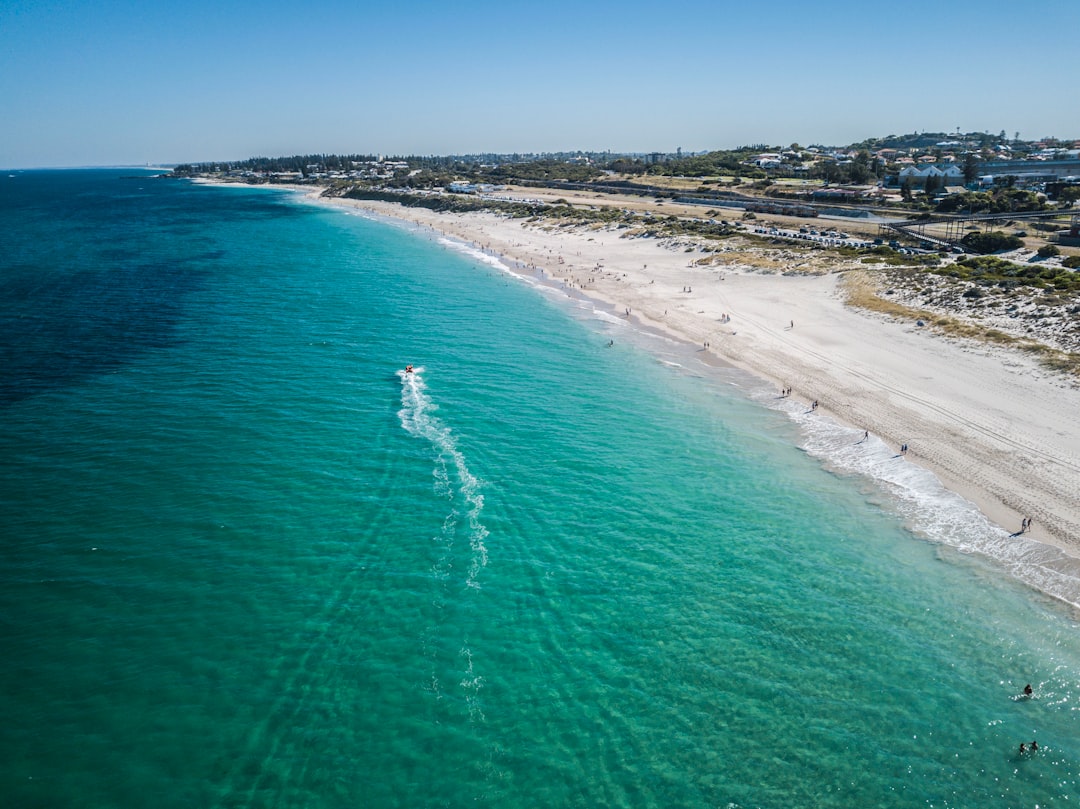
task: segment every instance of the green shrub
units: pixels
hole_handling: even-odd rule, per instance
[[[1008,235],[1001,231],[992,231],[990,232],[970,232],[963,237],[962,242],[964,248],[975,253],[986,254],[1023,247],[1023,241],[1017,237]]]

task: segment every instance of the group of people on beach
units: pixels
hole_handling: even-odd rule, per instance
[[[780,398],[786,398],[790,396],[792,392],[792,387],[784,386],[780,392]],[[900,454],[905,455],[908,453],[909,445],[905,443],[900,446]],[[1030,519],[1024,518],[1022,532],[1029,528],[1031,523]],[[810,407],[810,411],[816,411],[818,407],[818,400],[813,400]],[[864,431],[863,437],[859,443],[869,440],[869,431]]]
[[[790,387],[782,387],[780,394],[780,398],[786,398],[790,396],[793,389]],[[811,411],[815,411],[818,407],[818,400],[813,400],[810,407]]]

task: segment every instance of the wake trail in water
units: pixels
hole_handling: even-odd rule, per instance
[[[489,533],[481,521],[484,500],[481,490],[481,483],[470,471],[453,433],[435,414],[438,408],[427,392],[422,373],[424,368],[417,368],[410,372],[398,371],[402,384],[402,407],[398,414],[403,428],[412,435],[429,442],[436,454],[436,464],[433,472],[436,493],[450,501],[451,509],[443,522],[441,538],[449,554],[458,531],[458,526],[464,519],[470,551],[469,566],[465,582],[467,587],[479,588],[478,576],[489,560],[485,541]],[[442,575],[449,575],[449,558],[439,564]]]
[[[455,539],[463,522],[469,546],[467,571],[464,583],[468,591],[480,589],[478,576],[489,560],[485,541],[489,532],[480,520],[484,503],[480,482],[471,472],[452,432],[434,413],[438,408],[427,392],[422,373],[424,369],[419,367],[397,372],[402,384],[402,407],[398,414],[403,428],[413,436],[428,441],[435,453],[434,488],[437,495],[448,500],[451,506],[442,523],[437,541],[442,545],[443,555],[434,565],[434,575],[445,583],[450,580],[453,570]],[[458,684],[463,692],[471,721],[484,721],[479,695],[485,680],[474,668],[473,653],[465,638],[458,657],[466,663]],[[442,696],[437,673],[433,671],[429,688],[438,698]]]

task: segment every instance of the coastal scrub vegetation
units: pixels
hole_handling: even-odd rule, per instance
[[[734,226],[726,222],[681,219],[674,216],[659,218],[642,218],[633,213],[612,207],[575,206],[561,199],[554,204],[515,202],[491,199],[467,195],[426,195],[353,187],[342,189],[334,195],[357,200],[373,200],[391,202],[407,207],[420,207],[441,212],[465,212],[490,211],[514,218],[525,218],[550,220],[565,224],[605,224],[626,227],[633,225],[638,228],[633,235],[660,238],[692,235],[710,239],[725,238],[738,232]]]
[[[879,245],[869,250],[869,254],[861,258],[862,263],[871,265],[882,264],[894,267],[908,267],[915,265],[926,267],[937,267],[942,262],[937,254],[910,255],[901,253],[886,245]],[[849,248],[841,248],[838,252],[842,255],[853,257],[863,252]]]
[[[996,286],[1007,289],[1024,286],[1068,292],[1080,292],[1080,273],[1068,268],[1032,263],[1022,264],[991,256],[967,256],[946,267],[937,268],[931,272],[984,286]]]
[[[1014,213],[1039,211],[1051,209],[1047,202],[1034,192],[1013,188],[1002,187],[987,191],[967,191],[950,195],[943,198],[935,205],[936,213]]]
[[[737,175],[754,179],[764,178],[768,175],[763,169],[749,167],[747,163],[753,156],[767,147],[758,145],[741,147],[735,150],[714,151],[703,154],[655,162],[646,167],[647,172],[655,175],[689,177],[714,177],[724,175]]]
[[[1013,250],[1024,246],[1021,238],[998,231],[980,232],[974,231],[966,234],[961,241],[964,248],[970,252],[986,254],[1007,250]]]
[[[634,217],[618,209],[604,208],[576,207],[564,202],[557,204],[532,203],[495,200],[467,195],[425,195],[356,187],[347,187],[331,195],[352,199],[392,202],[407,207],[418,207],[440,212],[467,212],[490,211],[514,218],[536,219],[567,220],[577,223],[617,223]]]
[[[464,195],[422,195],[352,186],[346,186],[341,188],[328,190],[327,195],[353,199],[391,202],[406,207],[420,207],[439,212],[473,212],[487,210],[497,211],[515,217],[525,218],[537,215],[548,206],[537,204],[489,200],[477,197]]]
[[[315,171],[347,171],[356,165],[379,160],[377,155],[356,155],[309,154],[284,157],[254,157],[243,160],[194,164],[182,164],[175,167],[172,172],[178,176],[190,176],[196,174],[224,172],[282,173],[297,173],[305,176]]]

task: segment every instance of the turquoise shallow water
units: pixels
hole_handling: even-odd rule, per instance
[[[693,352],[642,337],[427,236],[263,189],[211,188],[114,172],[27,172],[0,179],[0,454],[2,689],[0,799],[9,806],[435,807],[486,806],[989,807],[1072,805],[1080,750],[1075,735],[1080,636],[1067,610],[1009,577],[996,564],[911,533],[911,506],[776,408],[742,375],[700,366]],[[1043,750],[1021,758],[1017,746],[1036,737]],[[1014,699],[1028,681],[1036,699]]]

